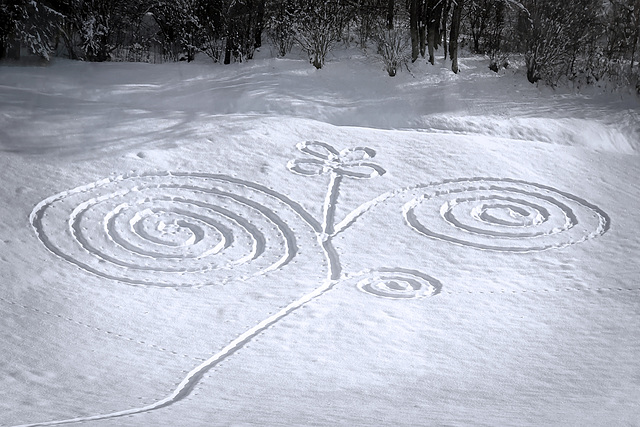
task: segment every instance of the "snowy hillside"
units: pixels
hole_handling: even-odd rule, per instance
[[[275,59],[266,48],[255,61],[224,66],[201,60],[188,64],[81,63],[57,59],[46,67],[0,66],[0,362],[0,426],[77,424],[85,426],[349,426],[569,426],[640,426],[640,268],[636,260],[640,257],[640,102],[620,95],[576,94],[530,85],[518,70],[493,74],[482,57],[462,57],[460,74],[454,75],[443,62],[434,67],[417,63],[390,79],[376,58],[353,50],[337,52],[320,71],[301,58]]]

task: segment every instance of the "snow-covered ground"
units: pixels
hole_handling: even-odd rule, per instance
[[[116,63],[91,64],[57,59],[47,67],[0,66],[0,426],[80,423],[84,426],[300,426],[468,426],[638,426],[640,418],[640,156],[640,102],[621,95],[576,94],[532,86],[517,72],[492,73],[483,57],[462,57],[460,75],[453,75],[443,61],[435,67],[416,63],[391,79],[376,58],[351,50],[338,50],[321,71],[299,57],[275,59],[266,48],[255,61],[227,66],[202,61],[159,65]]]

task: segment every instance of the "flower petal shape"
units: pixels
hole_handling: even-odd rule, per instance
[[[332,160],[338,158],[341,154],[334,147],[329,144],[323,142],[317,141],[304,141],[296,145],[299,151],[317,158],[324,160]]]
[[[376,152],[372,149],[367,147],[357,147],[345,149],[340,152],[340,160],[345,163],[352,162],[357,162],[370,159],[376,156]]]
[[[358,162],[356,163],[344,164],[333,169],[337,173],[341,175],[353,178],[362,179],[367,179],[382,175],[386,173],[385,169],[378,165],[373,163]]]
[[[292,159],[287,164],[287,168],[292,172],[302,175],[308,176],[321,175],[326,173],[330,170],[327,166],[326,163],[320,160],[312,159]]]

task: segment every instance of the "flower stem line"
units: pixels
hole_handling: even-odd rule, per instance
[[[329,187],[325,199],[323,213],[322,231],[327,235],[331,235],[334,233],[335,215],[340,185],[343,178],[341,174],[332,171]]]
[[[335,231],[335,215],[340,186],[344,176],[360,179],[365,179],[384,174],[385,170],[375,164],[364,161],[375,156],[375,151],[364,147],[357,147],[339,152],[328,144],[319,142],[310,142],[297,145],[299,151],[317,158],[306,160],[294,160],[289,162],[288,167],[291,171],[303,175],[319,175],[331,171],[330,181],[323,208],[323,221],[321,226],[298,204],[289,199],[281,199],[295,210],[314,230],[327,260],[328,268],[327,277],[320,286],[291,303],[238,336],[218,352],[191,370],[168,396],[153,403],[140,407],[83,417],[18,425],[13,427],[52,426],[118,418],[156,410],[167,407],[186,398],[210,370],[235,353],[268,328],[308,303],[320,297],[337,285],[341,277],[341,266],[339,256],[332,243],[334,235],[350,226],[368,207],[350,213]],[[264,187],[253,185],[253,187],[272,195],[277,195]],[[238,180],[242,185],[247,183]]]
[[[318,298],[333,288],[339,281],[327,279],[317,288],[291,303],[273,315],[265,319],[236,338],[217,353],[190,371],[170,395],[149,405],[130,409],[97,415],[59,420],[18,425],[13,427],[27,427],[52,426],[84,422],[118,418],[142,413],[164,408],[184,399],[191,393],[207,372],[235,353],[268,328],[308,303]],[[327,254],[328,260],[333,258]],[[330,270],[334,269],[330,265]]]
[[[319,287],[301,297],[246,331],[233,340],[217,353],[197,366],[189,372],[169,396],[148,405],[124,410],[90,416],[18,425],[12,427],[26,427],[53,426],[117,418],[144,413],[167,407],[188,397],[196,386],[210,370],[241,349],[257,336],[290,314],[329,291],[338,283],[341,275],[341,267],[338,253],[333,246],[331,236],[335,214],[335,208],[339,192],[339,188],[342,177],[339,173],[332,173],[329,189],[325,201],[323,228],[324,233],[316,232],[318,240],[327,260],[328,266],[327,277]]]

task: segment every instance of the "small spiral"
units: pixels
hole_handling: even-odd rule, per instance
[[[393,299],[413,299],[429,297],[439,293],[442,287],[441,283],[432,277],[418,271],[399,268],[384,268],[367,272],[363,276],[356,284],[357,288],[363,292],[379,297]]]
[[[406,222],[417,232],[426,236],[461,245],[487,250],[509,252],[530,252],[565,247],[603,234],[610,228],[610,220],[607,214],[596,206],[574,195],[543,185],[522,181],[503,179],[475,178],[467,180],[456,180],[419,188],[421,194],[404,205],[403,211]]]
[[[289,223],[299,223],[305,213],[285,197],[259,185],[222,175],[164,172],[106,179],[52,196],[37,205],[31,215],[31,222],[39,238],[51,252],[83,269],[102,277],[136,285],[175,286],[197,286],[218,283],[275,270],[289,263],[298,251],[295,234]]]

